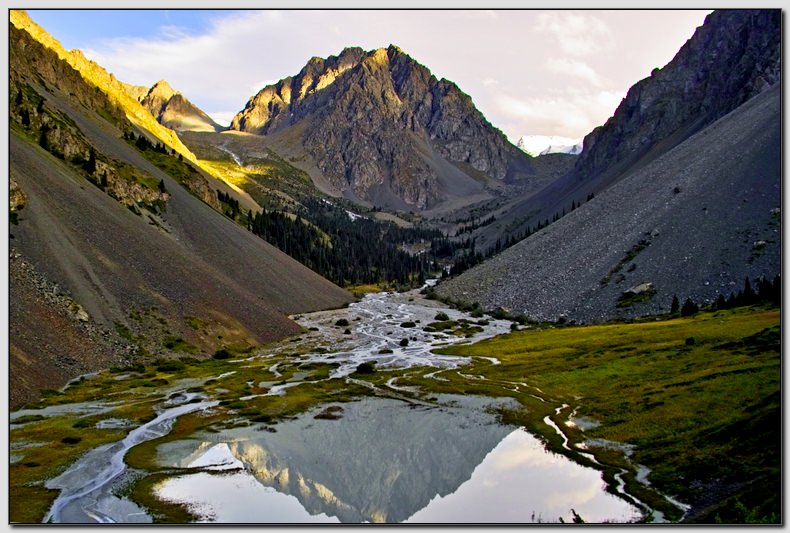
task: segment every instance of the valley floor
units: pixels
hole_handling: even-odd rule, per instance
[[[575,327],[535,326],[472,344],[467,343],[510,329],[507,322],[467,315],[424,299],[415,291],[404,294],[373,294],[346,309],[295,317],[304,326],[303,334],[255,352],[224,351],[205,361],[192,358],[112,369],[77,381],[11,415],[10,509],[12,523],[40,523],[56,500],[64,510],[63,495],[80,493],[78,486],[65,490],[53,478],[70,479],[71,464],[103,446],[125,446],[123,465],[106,484],[106,491],[136,505],[155,522],[190,522],[197,518],[188,505],[160,499],[155,488],[161,481],[192,472],[221,477],[222,472],[198,465],[188,468],[161,463],[163,457],[184,444],[247,431],[260,436],[289,430],[293,420],[336,419],[357,412],[349,402],[372,396],[396,400],[404,409],[448,410],[447,397],[484,400],[475,409],[495,413],[501,424],[525,428],[539,438],[548,449],[601,472],[611,493],[643,510],[646,520],[725,522],[780,521],[781,470],[780,311],[748,307],[681,318]],[[179,408],[174,426],[164,423]],[[375,473],[376,462],[365,465]]]

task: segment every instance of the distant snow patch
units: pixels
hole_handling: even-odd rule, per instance
[[[529,135],[525,135],[518,140],[517,146],[525,152],[533,156],[537,156],[552,153],[564,153],[576,155],[581,153],[583,139],[575,139],[557,136]]]

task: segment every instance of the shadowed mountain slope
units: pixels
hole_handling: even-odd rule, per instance
[[[514,234],[524,232],[527,227],[534,229],[537,225],[584,201],[592,194],[596,195],[622,178],[670,150],[695,133],[777,82],[780,77],[781,14],[779,10],[720,10],[712,13],[668,64],[632,86],[612,117],[585,137],[583,151],[578,157],[573,170],[532,196],[521,201],[499,217],[501,226],[512,226]],[[490,245],[497,237],[496,228],[487,228],[478,233],[481,242]]]
[[[700,303],[712,303],[720,293],[726,296],[743,288],[744,278],[773,277],[780,272],[781,259],[780,232],[781,141],[780,86],[776,85],[623,179],[576,210],[485,263],[439,285],[439,295],[482,304],[484,308],[504,307],[514,314],[524,314],[534,319],[555,320],[561,316],[582,321],[601,321],[617,316],[633,316],[669,311],[673,295]],[[643,293],[644,302],[621,300],[627,290],[649,282],[653,288]]]

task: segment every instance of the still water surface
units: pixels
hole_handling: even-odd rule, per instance
[[[387,522],[444,523],[515,523],[572,521],[572,508],[588,522],[637,520],[641,514],[635,507],[605,491],[600,472],[577,465],[563,456],[547,452],[536,438],[519,428],[498,424],[493,416],[463,397],[441,396],[442,407],[416,406],[399,401],[373,398],[344,405],[343,417],[338,420],[313,419],[311,415],[277,425],[276,434],[241,428],[160,446],[159,459],[163,466],[217,466],[217,473],[203,472],[170,478],[157,491],[163,499],[186,503],[203,521],[228,523]]]

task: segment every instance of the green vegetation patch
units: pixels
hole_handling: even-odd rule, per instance
[[[623,258],[619,262],[618,264],[614,266],[600,282],[600,286],[607,286],[613,276],[621,271],[628,263],[632,261],[645,249],[652,243],[648,239],[640,239],[640,241],[627,251]]]
[[[616,305],[617,307],[622,308],[631,307],[637,304],[646,303],[652,300],[652,299],[657,293],[656,289],[652,288],[636,293],[628,291],[623,293],[618,299]]]
[[[431,333],[443,332],[461,337],[472,338],[475,334],[485,331],[481,326],[473,323],[466,319],[461,319],[457,321],[450,320],[438,321],[433,322],[423,327],[423,331]],[[440,315],[446,316],[442,312]],[[484,321],[486,325],[488,321]]]
[[[187,342],[181,337],[167,336],[162,341],[164,347],[168,349],[176,352],[197,353],[197,348],[193,345]]]

